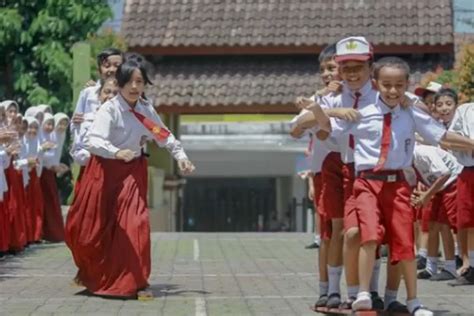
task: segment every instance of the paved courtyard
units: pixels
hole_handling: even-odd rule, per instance
[[[303,248],[312,239],[309,234],[283,233],[258,234],[254,233],[156,233],[152,235],[153,267],[150,282],[156,298],[148,303],[131,300],[110,300],[84,295],[81,288],[73,287],[70,282],[76,271],[68,250],[64,244],[45,244],[37,246],[18,257],[12,257],[0,262],[0,315],[187,315],[316,315],[309,309],[318,294],[315,266],[316,251]],[[446,283],[419,282],[419,295],[425,304],[441,315],[454,314],[474,315],[474,287],[449,288]],[[385,284],[383,275],[380,284]],[[400,296],[405,297],[402,290]]]

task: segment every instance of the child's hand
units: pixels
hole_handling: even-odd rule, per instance
[[[338,94],[342,92],[343,85],[342,82],[338,81],[331,81],[328,85],[326,89],[328,92],[329,93],[333,93]]]
[[[94,80],[90,80],[86,82],[84,88],[86,88],[94,86],[96,83]]]
[[[191,174],[195,169],[195,167],[191,161],[187,159],[183,159],[178,161],[178,166],[181,172],[186,175]]]
[[[47,141],[45,142],[41,145],[42,150],[46,151],[52,149],[56,147],[55,143]]]
[[[37,166],[38,162],[36,158],[31,157],[27,159],[28,165],[28,167],[32,168]]]
[[[316,136],[319,140],[323,141],[327,139],[330,135],[330,132],[325,130],[321,130],[323,129],[316,131]]]
[[[83,121],[84,123],[84,114],[82,113],[74,113],[71,119],[72,123],[74,124],[78,124],[78,125],[82,123]]]
[[[314,102],[310,99],[305,97],[298,97],[295,102],[295,106],[300,110],[305,109],[312,105],[313,103]]]
[[[330,110],[330,114],[329,112],[328,115],[331,116],[344,120],[351,122],[355,122],[359,120],[360,120],[360,114],[357,110],[350,108],[335,108]]]

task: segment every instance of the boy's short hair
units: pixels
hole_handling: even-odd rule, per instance
[[[335,43],[327,46],[321,51],[318,57],[319,63],[321,63],[325,61],[330,60],[334,58],[336,54],[336,45]]]
[[[398,57],[383,57],[374,63],[373,68],[373,77],[374,79],[378,79],[381,69],[385,67],[391,67],[404,70],[406,73],[406,77],[408,81],[410,73],[410,68],[407,62],[402,59]]]
[[[97,64],[100,70],[100,66],[108,59],[108,57],[117,55],[123,57],[123,54],[121,50],[114,48],[106,48],[97,55]]]
[[[448,88],[442,88],[436,93],[434,99],[434,103],[436,103],[440,97],[445,96],[451,97],[454,101],[457,106],[458,102],[458,97],[457,93],[454,89]]]

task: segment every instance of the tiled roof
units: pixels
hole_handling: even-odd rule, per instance
[[[122,31],[130,47],[235,46],[281,46],[326,45],[348,35],[364,35],[375,44],[396,45],[432,45],[453,43],[452,0],[265,0],[127,0],[125,6]]]
[[[289,57],[254,56],[252,57],[193,57],[183,57],[165,58],[160,62],[156,64],[156,74],[153,81],[155,85],[148,87],[147,96],[153,100],[155,106],[185,106],[189,107],[204,106],[257,105],[283,105],[292,104],[297,96],[304,95],[309,96],[315,91],[321,83],[318,73],[318,64],[316,58],[303,56]],[[431,57],[410,62],[412,69],[412,82],[417,84],[424,73],[435,70],[440,65],[448,70],[452,64],[452,57],[433,54]]]

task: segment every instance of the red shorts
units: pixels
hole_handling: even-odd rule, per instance
[[[410,195],[412,191],[407,181],[387,182],[360,178],[356,178],[354,185],[354,193],[357,204],[357,212],[359,223],[362,244],[366,243],[370,241],[375,241],[380,244],[385,240],[390,247],[391,255],[391,263],[394,264],[402,260],[412,260],[415,258],[414,249],[414,229],[413,224],[415,219],[415,215],[410,206]]]
[[[417,216],[417,219],[420,225],[420,228],[423,233],[428,233],[429,231],[429,223],[432,216],[431,214],[432,212],[432,201],[430,201],[426,206],[420,207],[415,208]]]
[[[359,222],[357,216],[356,200],[353,191],[353,187],[355,179],[354,163],[349,164],[344,164],[343,169],[343,184],[345,205],[344,206],[344,230],[346,231],[351,228],[355,227],[359,227]]]
[[[315,209],[319,216],[319,220],[318,224],[319,228],[319,233],[322,240],[329,240],[331,236],[331,223],[324,211],[321,201],[322,185],[322,173],[318,173],[313,176],[313,185],[314,193],[313,204]]]
[[[457,179],[457,225],[458,229],[474,228],[474,167],[465,167]]]
[[[435,195],[430,203],[431,205],[431,209],[429,221],[448,225],[454,229],[457,227],[457,194],[456,181],[454,181],[444,189]]]
[[[344,201],[345,203],[344,194],[343,163],[341,159],[340,153],[334,152],[330,152],[326,157],[322,165],[322,191],[321,200],[322,206],[329,219],[342,219],[344,216]]]

